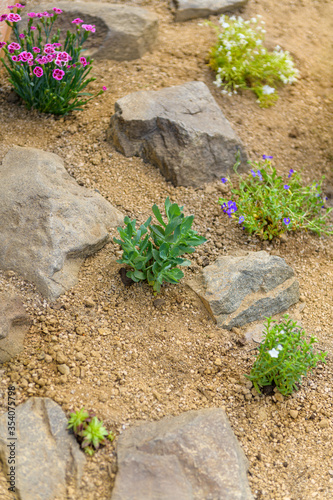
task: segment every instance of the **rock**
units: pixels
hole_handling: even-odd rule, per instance
[[[63,354],[64,353],[60,351],[58,352],[57,352],[56,356],[56,360],[59,364],[63,364],[67,362],[67,357]]]
[[[221,256],[211,265],[204,268],[200,273],[187,283],[198,295],[219,327],[229,329],[235,326],[241,326],[276,314],[284,311],[299,300],[299,284],[292,269],[281,257],[271,256],[265,251],[249,252],[247,256]]]
[[[290,417],[294,419],[296,419],[298,416],[298,411],[296,410],[290,410],[289,413]]]
[[[322,428],[326,428],[330,426],[330,420],[327,418],[322,419],[319,423],[319,427]]]
[[[70,368],[65,364],[60,364],[62,365],[58,365],[58,370],[62,375],[66,375],[66,376],[70,374]]]
[[[245,337],[247,341],[251,341],[252,340],[257,343],[261,343],[264,339],[265,328],[263,323],[258,323],[260,324],[252,325],[247,328],[244,334]]]
[[[191,19],[208,17],[212,15],[217,15],[226,12],[232,11],[246,5],[247,0],[173,0],[173,3],[176,9],[175,16],[175,21],[186,21]]]
[[[158,499],[169,500],[199,500],[211,498],[223,498],[223,500],[245,500],[253,498],[247,481],[246,472],[248,466],[246,458],[233,433],[225,413],[222,409],[206,409],[197,411],[190,411],[176,417],[168,418],[131,428],[119,437],[117,449],[118,459],[118,472],[111,500],[154,500]]]
[[[266,421],[268,419],[268,415],[265,409],[264,408],[260,408],[258,412],[258,417],[260,421]]]
[[[175,186],[181,185],[197,187],[205,183],[210,182],[232,173],[236,152],[240,150],[242,163],[247,158],[241,142],[233,130],[204,83],[200,82],[191,82],[157,91],[141,91],[130,94],[118,100],[115,105],[115,113],[111,119],[108,138],[120,152],[127,156],[138,156],[158,167],[167,180],[172,182]]]
[[[276,401],[281,402],[281,404],[284,400],[284,396],[281,393],[277,392],[276,391],[274,398],[275,396]]]
[[[86,331],[83,327],[76,327],[75,330],[76,334],[79,335],[85,335]]]
[[[0,294],[0,364],[8,361],[13,357],[19,354],[23,349],[23,341],[31,323],[29,316],[26,312],[20,299],[16,296],[7,292],[5,292]]]
[[[141,58],[146,52],[152,50],[157,40],[158,32],[158,18],[156,14],[143,8],[109,3],[88,2],[57,1],[57,7],[63,10],[64,13],[69,13],[73,15],[73,19],[79,17],[89,24],[97,23],[96,36],[98,35],[98,27],[103,25],[105,36],[101,41],[101,44],[93,50],[88,48],[89,54],[93,55],[94,59],[108,59],[121,61]],[[40,12],[47,10],[52,11],[53,3],[46,2],[42,2],[38,5],[34,5],[34,12]],[[94,32],[89,39],[93,41]],[[61,14],[59,17],[61,22]]]
[[[222,362],[221,358],[216,358],[214,362],[214,365],[218,367],[222,366]]]
[[[54,300],[77,282],[77,275],[84,258],[101,249],[109,239],[108,227],[114,227],[123,222],[123,216],[100,195],[95,192],[79,186],[64,168],[63,160],[54,154],[35,149],[15,146],[8,152],[0,166],[0,268],[4,270],[12,269],[28,280],[34,282],[39,292],[50,300]]]
[[[95,306],[96,305],[94,301],[89,297],[90,298],[85,298],[83,301],[84,305],[89,308],[91,308]]]
[[[18,497],[25,500],[44,500],[54,498],[66,498],[66,490],[68,483],[79,488],[85,459],[84,454],[80,451],[75,439],[66,429],[67,425],[67,419],[61,408],[49,398],[31,398],[23,404],[16,407],[16,447],[15,484]],[[4,471],[7,475],[9,471],[8,458],[9,454],[8,425],[8,413],[0,416],[0,455],[3,459]]]

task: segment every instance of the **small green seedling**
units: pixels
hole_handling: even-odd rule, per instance
[[[91,410],[88,412],[83,408],[74,413],[71,413],[67,428],[69,429],[73,428],[74,435],[81,446],[89,456],[93,456],[96,450],[102,445],[102,446],[106,444],[106,439],[108,439],[112,442],[115,436],[112,432],[109,433],[103,425],[103,422],[98,420]]]

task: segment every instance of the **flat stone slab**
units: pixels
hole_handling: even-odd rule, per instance
[[[120,152],[127,156],[138,156],[158,167],[166,179],[176,186],[180,185],[197,187],[205,183],[213,181],[233,172],[236,153],[240,151],[242,164],[240,172],[245,165],[246,155],[242,144],[212,96],[207,86],[202,82],[191,82],[157,91],[141,91],[130,94],[115,102],[115,113],[111,118],[108,138]]]
[[[281,258],[277,256],[271,256],[265,251],[249,252],[247,256],[236,257],[230,256],[221,256],[211,265],[204,268],[198,276],[188,281],[188,285],[197,293],[211,315],[220,327],[228,329],[241,326],[279,313],[286,310],[299,300],[299,284],[291,267]]]
[[[56,7],[60,8],[65,13],[58,16],[61,23],[61,17],[68,13],[73,14],[73,19],[80,18],[84,20],[86,24],[96,24],[96,32],[91,34],[89,40],[93,41],[94,36],[98,37],[98,27],[102,28],[104,35],[99,47],[88,51],[96,59],[108,59],[121,61],[126,60],[132,60],[140,58],[148,51],[152,51],[158,36],[158,18],[156,14],[143,8],[117,4],[94,2],[76,2],[64,1],[58,1]],[[55,4],[48,2],[42,2],[32,7],[34,12],[52,11]]]
[[[108,229],[123,223],[123,215],[99,194],[78,185],[65,169],[63,161],[59,156],[36,149],[15,146],[7,153],[0,167],[0,268],[4,270],[13,270],[36,285],[38,292],[53,301],[76,283],[79,269],[84,259],[102,248],[109,240]]]
[[[13,357],[19,354],[23,349],[23,341],[31,323],[31,319],[25,310],[21,301],[18,296],[6,292],[0,293],[0,364],[8,361]]]
[[[80,450],[75,437],[66,430],[67,424],[67,418],[60,406],[48,398],[31,398],[16,408],[16,431],[12,449],[15,453],[15,461],[13,465],[15,474],[15,490],[18,497],[23,500],[52,500],[56,498],[67,498],[66,489],[69,484],[80,487],[82,472],[86,460],[84,453]],[[0,457],[6,478],[10,471],[8,461],[11,449],[7,446],[11,441],[8,432],[8,412],[0,418]]]
[[[119,438],[117,447],[118,465],[118,473],[110,500],[213,500],[217,499],[230,500],[248,500],[253,499],[247,480],[247,460],[231,428],[225,413],[222,409],[206,409],[195,411],[190,411],[173,418],[166,417],[157,422],[146,423],[126,430]]]
[[[244,6],[248,0],[173,0],[173,4],[176,9],[175,16],[175,21],[185,21],[197,18],[205,18],[210,16],[232,11]]]

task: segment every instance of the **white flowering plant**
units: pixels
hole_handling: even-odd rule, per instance
[[[270,317],[266,318],[264,338],[259,347],[259,353],[255,361],[250,374],[246,376],[253,384],[258,393],[261,393],[260,388],[271,385],[276,386],[280,393],[286,396],[292,393],[301,383],[302,376],[306,376],[308,372],[315,368],[318,362],[325,362],[326,353],[322,352],[318,353],[314,352],[313,346],[318,340],[312,335],[307,343],[305,332],[301,326],[289,318],[287,313],[281,322],[278,323]]]
[[[222,87],[222,93],[231,95],[236,94],[241,89],[251,89],[257,96],[257,101],[261,107],[267,107],[275,103],[278,98],[276,87],[282,84],[291,84],[296,81],[299,74],[289,53],[276,46],[274,51],[268,51],[263,44],[266,31],[263,26],[264,22],[259,15],[255,18],[246,21],[239,17],[223,15],[219,20],[219,26],[209,22],[207,24],[213,27],[217,31],[218,42],[210,51],[210,67],[217,72],[215,83],[218,87]]]

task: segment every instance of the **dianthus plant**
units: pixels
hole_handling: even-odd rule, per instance
[[[333,230],[328,221],[328,217],[333,208],[325,208],[326,197],[322,194],[322,186],[324,175],[318,183],[314,182],[309,186],[303,187],[301,177],[294,169],[290,169],[287,179],[278,175],[271,163],[272,156],[263,155],[264,162],[249,162],[251,168],[248,175],[239,176],[239,187],[231,189],[231,201],[220,197],[219,202],[223,211],[230,217],[236,218],[246,232],[257,235],[264,240],[271,240],[287,231],[304,230],[309,230],[319,234],[333,235]],[[232,184],[229,178],[222,178],[222,182]],[[236,172],[239,165],[238,160],[233,168]]]
[[[291,84],[296,80],[299,73],[295,68],[289,52],[283,50],[277,45],[274,51],[269,51],[263,46],[265,30],[263,27],[264,21],[258,20],[261,16],[245,21],[240,17],[230,16],[223,15],[219,21],[219,27],[209,22],[208,24],[214,27],[218,36],[218,42],[210,51],[210,65],[217,73],[215,84],[223,88],[222,93],[231,95],[241,89],[252,89],[256,95],[261,106],[266,107],[273,104],[278,98],[276,87],[280,84]]]
[[[306,376],[309,371],[316,367],[318,362],[325,362],[326,352],[315,353],[313,347],[317,340],[313,335],[307,342],[304,330],[294,321],[290,320],[286,314],[280,324],[268,317],[265,325],[264,340],[260,343],[259,353],[255,361],[250,374],[246,376],[253,384],[259,394],[262,387],[275,384],[280,393],[284,395],[288,395],[298,388],[296,384],[300,384],[302,376]]]
[[[176,203],[172,204],[168,197],[165,202],[165,210],[167,218],[167,224],[163,219],[160,211],[156,204],[151,208],[159,224],[151,224],[152,216],[136,231],[136,220],[131,220],[126,216],[124,220],[126,228],[117,228],[122,240],[114,238],[114,242],[122,246],[123,256],[116,262],[127,264],[135,270],[127,272],[127,276],[136,282],[147,280],[149,285],[153,286],[154,292],[159,292],[163,282],[176,283],[185,275],[177,266],[189,266],[192,262],[179,256],[195,252],[195,247],[203,243],[207,240],[191,228],[194,219],[193,215],[185,217],[182,211],[184,207],[179,207]]]
[[[53,26],[58,16],[62,11],[55,7],[52,13],[45,12],[39,13],[32,12],[28,13],[29,20],[26,29],[20,34],[18,24],[21,19],[20,13],[23,6],[18,3],[13,6],[8,6],[11,10],[10,14],[0,16],[0,21],[5,21],[12,29],[17,42],[10,43],[0,42],[0,48],[4,50],[7,60],[1,59],[9,75],[9,81],[14,87],[15,91],[24,101],[28,109],[34,108],[42,112],[63,115],[75,110],[81,110],[86,103],[104,91],[106,86],[95,95],[83,91],[96,78],[88,78],[91,68],[91,59],[82,55],[82,46],[92,32],[95,32],[95,26],[86,24],[78,18],[71,21],[76,28],[76,32],[71,34],[69,30],[63,43],[59,43],[60,33],[59,29],[52,35]],[[17,14],[11,11],[17,7]]]

